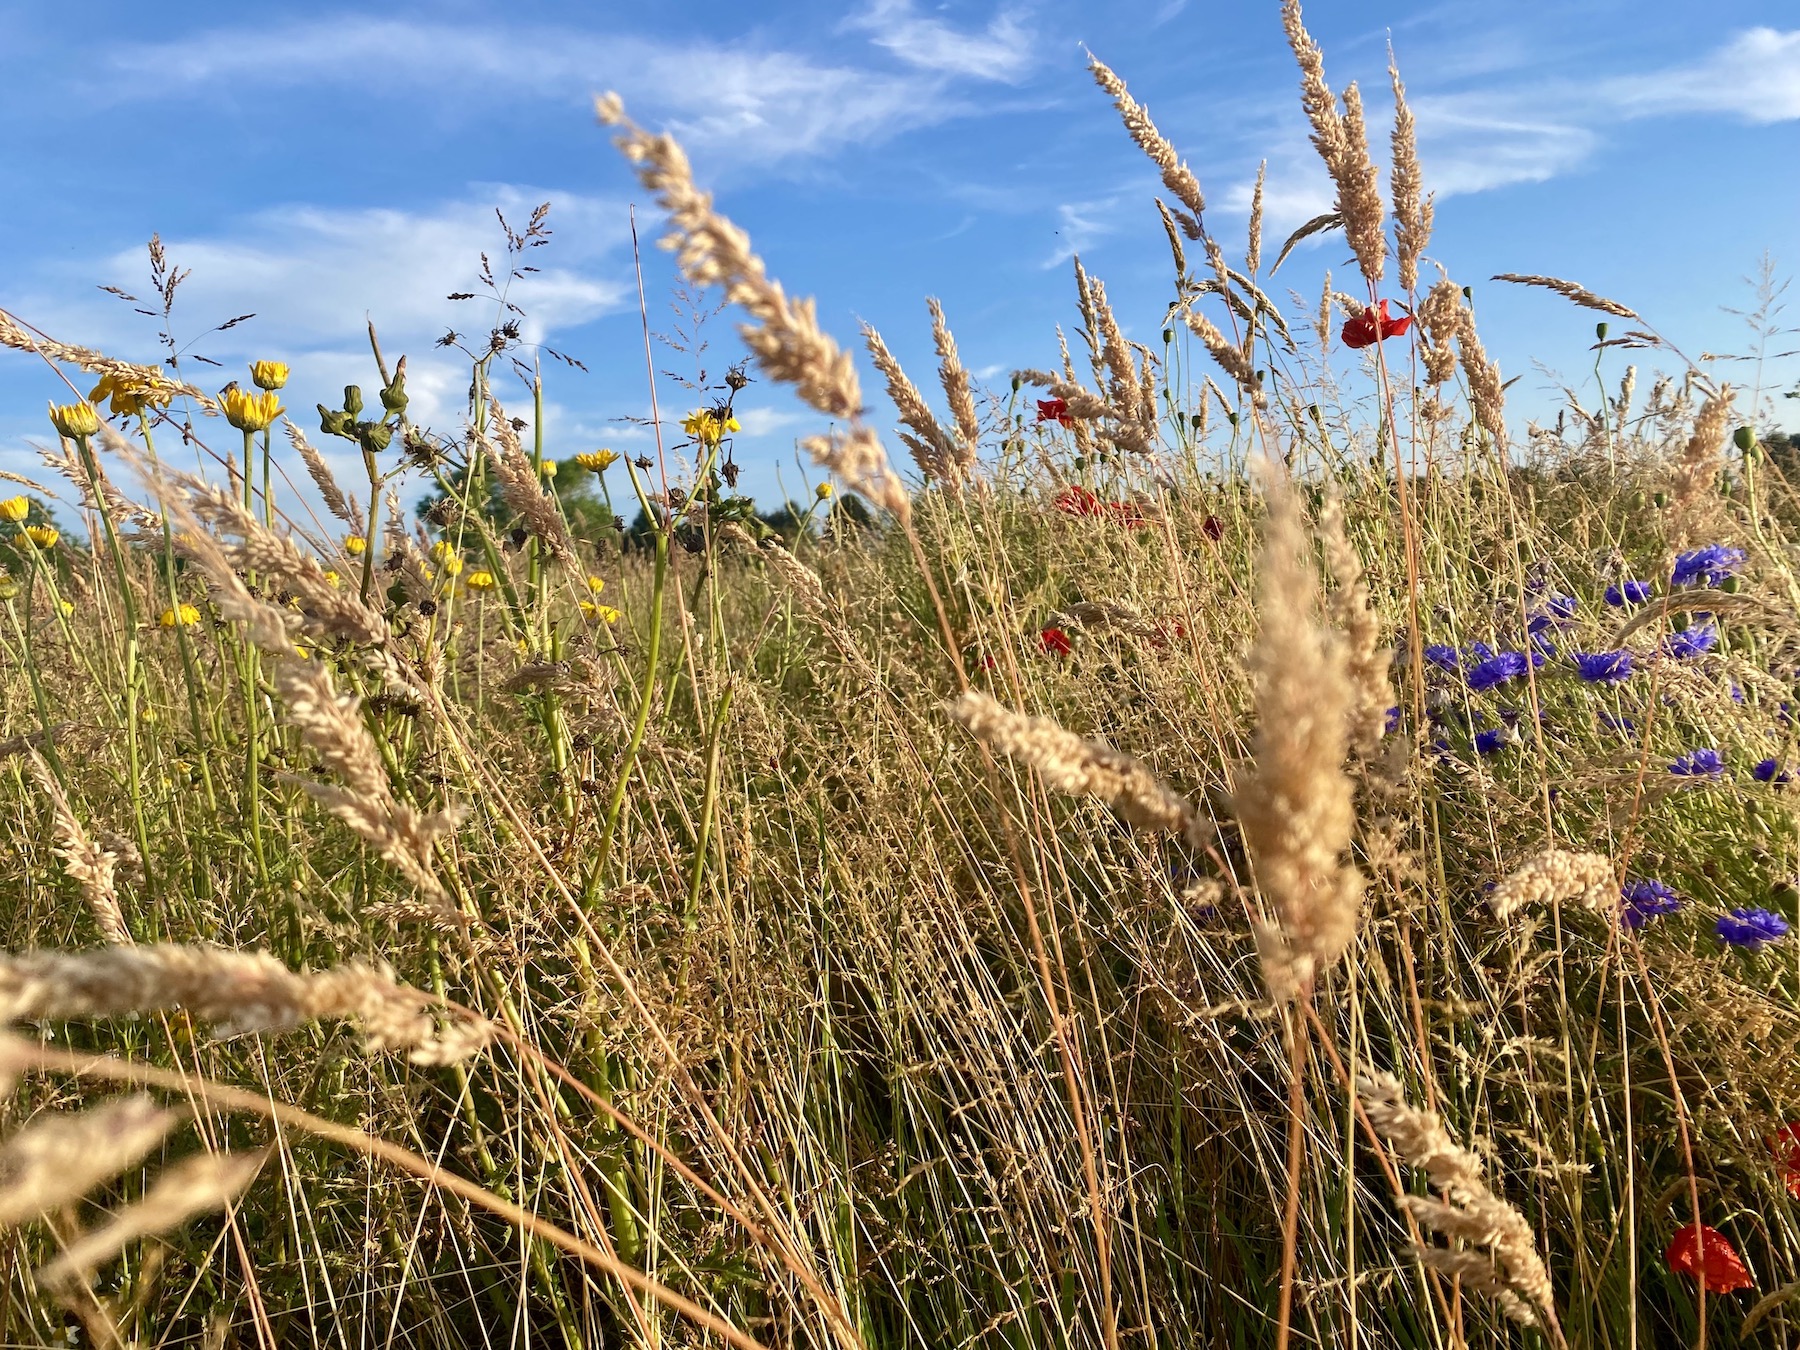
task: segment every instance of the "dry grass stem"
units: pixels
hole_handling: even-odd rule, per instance
[[[1572,281],[1540,275],[1504,273],[1493,276],[1493,280],[1552,290],[1578,306],[1629,320],[1637,320],[1640,316],[1625,305],[1599,295]]]
[[[0,1145],[0,1230],[11,1228],[79,1200],[95,1188],[143,1160],[182,1118],[179,1112],[160,1108],[148,1096],[133,1096],[79,1112],[46,1113],[36,1118]]]
[[[1328,602],[1331,626],[1343,635],[1348,675],[1356,695],[1349,722],[1351,748],[1364,759],[1374,756],[1384,738],[1389,710],[1397,704],[1390,674],[1393,658],[1391,643],[1384,641],[1384,630],[1368,586],[1361,558],[1346,532],[1343,503],[1335,497],[1328,500],[1320,515],[1320,530],[1328,564],[1335,583]]]

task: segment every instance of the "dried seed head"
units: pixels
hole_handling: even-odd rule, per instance
[[[1611,859],[1601,854],[1549,849],[1522,864],[1494,887],[1487,900],[1495,917],[1504,920],[1525,907],[1573,901],[1597,913],[1608,913],[1618,908],[1619,896],[1616,872]]]

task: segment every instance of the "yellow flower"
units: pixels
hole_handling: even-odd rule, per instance
[[[175,391],[174,386],[153,372],[131,373],[110,372],[104,375],[87,397],[90,402],[97,403],[103,399],[109,400],[111,415],[142,415],[146,409],[165,407],[172,401]]]
[[[718,413],[707,409],[700,409],[685,418],[682,425],[687,434],[707,447],[716,447],[727,433],[742,430],[735,416],[720,417]]]
[[[59,600],[59,608],[61,613],[65,618],[71,616],[74,612],[75,607],[72,601],[65,599]]]
[[[219,401],[227,421],[240,431],[255,432],[266,431],[284,410],[275,392],[248,393],[233,385],[220,392]]]
[[[494,588],[497,584],[496,579],[490,571],[484,570],[477,570],[470,573],[466,578],[464,583],[467,589],[473,592],[485,592]]]
[[[21,523],[28,517],[30,508],[29,500],[23,494],[0,501],[0,517],[11,523]]]
[[[333,569],[326,569],[323,574],[327,582],[334,587],[340,586],[341,582],[341,578],[338,572]]]
[[[0,600],[10,600],[16,597],[19,591],[18,583],[10,574],[4,571],[0,571]]]
[[[440,564],[443,571],[448,575],[453,577],[459,575],[464,569],[464,560],[459,557],[452,556],[443,559]]]
[[[603,591],[606,584],[604,579],[598,576],[589,575],[586,579],[586,583],[587,587],[592,594],[597,595]]]
[[[183,603],[176,608],[164,610],[159,619],[159,626],[164,629],[173,629],[177,627],[190,627],[200,623],[201,613],[194,605]]]
[[[46,550],[53,548],[60,538],[60,533],[56,528],[46,525],[29,525],[24,528],[23,533],[37,549]]]
[[[596,474],[602,473],[620,458],[617,452],[610,449],[603,449],[593,452],[583,452],[576,455],[574,459],[578,466]]]
[[[365,537],[358,535],[353,535],[346,538],[344,542],[345,549],[351,556],[359,556],[366,552],[367,546],[367,541]]]
[[[60,436],[70,439],[95,435],[99,427],[99,417],[88,403],[80,402],[70,405],[49,404],[49,416],[53,426]]]
[[[544,478],[553,478],[557,475],[559,466],[556,460],[547,459],[540,462],[539,471]]]
[[[613,607],[583,600],[580,607],[583,613],[592,619],[610,625],[616,623],[621,616],[621,612]]]
[[[834,489],[832,484],[827,481],[817,485],[815,492],[817,499],[821,501],[829,499],[833,494]]]
[[[266,391],[274,391],[282,389],[287,383],[290,371],[285,363],[264,360],[252,363],[250,367],[251,377],[257,388]]]

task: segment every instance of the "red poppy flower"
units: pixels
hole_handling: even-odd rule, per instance
[[[1791,1195],[1800,1198],[1800,1120],[1785,1125],[1770,1138],[1769,1142],[1783,1171],[1783,1182]]]
[[[1055,509],[1071,515],[1091,517],[1104,515],[1106,508],[1094,492],[1082,485],[1068,485],[1058,492],[1052,503]]]
[[[1150,523],[1135,502],[1122,501],[1108,504],[1107,510],[1126,528],[1134,529],[1144,527]]]
[[[1039,646],[1045,653],[1060,656],[1069,656],[1072,652],[1072,642],[1068,634],[1061,627],[1049,626],[1043,629],[1039,636]]]
[[[1404,335],[1411,327],[1412,317],[1408,314],[1393,319],[1388,312],[1389,301],[1383,298],[1378,304],[1346,322],[1341,331],[1341,340],[1347,348],[1360,349],[1390,337]]]
[[[1755,1283],[1729,1240],[1717,1230],[1703,1224],[1690,1224],[1677,1231],[1664,1256],[1673,1271],[1703,1281],[1709,1293],[1726,1293],[1739,1289],[1754,1289]]]
[[[1074,420],[1069,411],[1067,401],[1061,398],[1054,398],[1046,400],[1038,400],[1036,421],[1041,424],[1046,421],[1054,421],[1065,427],[1072,426]]]
[[[1202,531],[1208,539],[1216,542],[1222,538],[1225,531],[1225,524],[1218,516],[1209,514],[1203,522],[1201,527]]]

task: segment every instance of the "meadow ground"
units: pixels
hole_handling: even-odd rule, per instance
[[[0,1089],[0,1343],[128,1345],[1549,1346],[1791,1345],[1800,1325],[1800,961],[1793,704],[1800,671],[1800,479],[1756,389],[1729,389],[1624,304],[1547,277],[1505,278],[1595,314],[1597,379],[1548,426],[1513,416],[1458,281],[1419,275],[1431,228],[1398,79],[1388,191],[1370,160],[1361,98],[1334,96],[1291,2],[1288,27],[1338,210],[1307,229],[1339,231],[1358,263],[1354,298],[1316,275],[1317,306],[1278,303],[1256,220],[1242,257],[1207,233],[1198,182],[1109,69],[1093,74],[1163,178],[1174,297],[1157,345],[1133,343],[1079,262],[1065,366],[977,391],[934,304],[942,414],[867,331],[911,468],[889,460],[850,359],[694,185],[679,147],[600,107],[665,210],[686,279],[736,307],[754,363],[696,392],[663,387],[656,459],[544,444],[540,419],[495,397],[517,331],[474,346],[468,424],[449,433],[408,419],[404,366],[371,347],[380,393],[284,426],[274,362],[218,395],[0,319],[0,342],[74,380],[44,459],[82,505],[52,522],[40,482],[1,502],[0,671]],[[790,384],[821,416],[810,450],[837,486],[768,522],[731,490],[732,402],[748,377]],[[403,463],[436,477],[436,504],[410,522],[385,488]],[[335,483],[313,443],[335,435],[360,450],[368,482]],[[311,475],[326,525],[278,488],[280,468]],[[174,445],[218,466],[210,481],[169,469]],[[537,237],[538,218],[507,239],[515,265]]]

